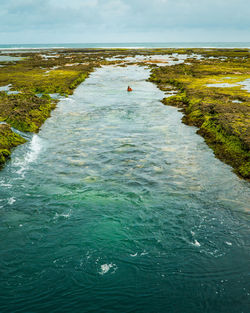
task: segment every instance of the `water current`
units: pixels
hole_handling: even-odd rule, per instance
[[[99,68],[68,98],[61,100],[38,134],[31,135],[28,142],[14,150],[12,158],[0,173],[0,312],[50,312],[157,313],[216,312],[231,313],[248,312],[249,290],[249,183],[238,178],[229,166],[216,159],[201,137],[196,134],[196,128],[181,124],[181,114],[176,108],[164,106],[160,101],[165,95],[155,85],[146,81],[150,71],[144,67],[131,66],[125,67],[110,67]],[[132,85],[133,92],[127,94],[126,87]]]

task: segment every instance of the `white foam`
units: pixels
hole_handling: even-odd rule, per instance
[[[194,243],[192,243],[192,244],[197,247],[200,247],[201,245],[196,239]]]
[[[0,186],[10,188],[13,186],[9,183],[5,183],[2,179],[2,181],[0,181]]]
[[[98,273],[101,275],[103,275],[109,272],[111,268],[114,268],[116,270],[117,268],[115,264],[111,263],[109,264],[105,264],[101,265],[101,271]]]
[[[56,213],[54,219],[56,219],[60,217],[69,218],[71,216],[72,210],[70,209],[68,213],[62,213],[60,214]]]
[[[40,138],[35,134],[32,139],[30,143],[29,150],[27,154],[26,155],[24,160],[19,160],[18,165],[20,165],[20,169],[16,172],[19,174],[23,174],[23,172],[27,169],[28,165],[36,160],[40,152],[42,147]]]
[[[17,200],[13,197],[12,197],[8,199],[8,204],[11,205],[15,203],[16,201]]]
[[[134,253],[136,254],[130,254],[131,257],[136,257],[138,253]]]
[[[27,161],[29,163],[35,161],[37,158],[41,149],[40,137],[39,139],[38,135],[34,135],[31,141],[30,150],[26,157],[25,161]]]

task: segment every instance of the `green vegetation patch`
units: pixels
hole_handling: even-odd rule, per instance
[[[3,92],[0,95],[0,120],[6,122],[17,129],[21,131],[28,132],[37,132],[43,123],[50,115],[51,110],[55,107],[56,101],[50,98],[45,96],[41,98],[38,97],[33,94],[26,94],[8,95]]]
[[[10,125],[4,124],[0,124],[0,167],[3,165],[10,156],[11,152],[11,149],[16,146],[25,142],[26,142],[26,140],[17,134],[12,131]]]

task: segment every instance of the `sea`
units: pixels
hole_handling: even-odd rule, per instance
[[[0,44],[0,50],[11,49],[42,49],[65,48],[250,48],[250,42],[130,42],[122,43],[50,43],[44,44],[46,43],[34,44]]]

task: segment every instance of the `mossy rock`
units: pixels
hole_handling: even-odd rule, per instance
[[[26,140],[19,135],[13,132],[11,129],[10,125],[9,125],[4,124],[0,125],[0,165],[2,166],[10,156],[11,152],[11,149],[17,146],[26,142]]]

